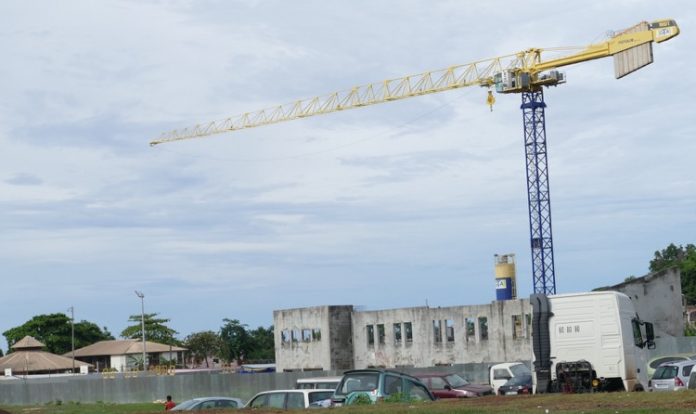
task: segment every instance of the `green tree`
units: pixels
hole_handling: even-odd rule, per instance
[[[681,276],[681,283],[682,293],[690,306],[696,304],[696,246],[693,244],[681,245],[677,246],[672,243],[666,248],[660,251],[656,251],[654,257],[650,262],[649,268],[651,272],[656,272],[674,266],[679,268]]]
[[[263,361],[275,361],[274,332],[274,328],[272,324],[269,328],[259,327],[249,332],[251,339],[251,345],[249,353],[246,357],[250,360]]]
[[[33,337],[46,345],[46,351],[60,355],[71,351],[72,333],[71,321],[68,316],[62,313],[36,315],[30,320],[20,326],[9,329],[3,333],[10,348],[8,352],[12,351],[11,347],[17,342],[28,335]],[[75,349],[80,348],[102,340],[113,339],[113,337],[106,327],[102,328],[92,322],[82,321],[74,323],[75,341]]]
[[[251,349],[252,344],[251,337],[246,329],[247,325],[241,324],[239,320],[235,319],[228,319],[223,319],[224,324],[220,330],[220,337],[222,342],[221,351],[221,357],[228,362],[236,361],[240,363],[246,359]]]
[[[145,334],[146,340],[159,343],[178,346],[181,342],[174,336],[179,333],[166,325],[171,319],[157,318],[158,313],[144,314]],[[138,339],[142,340],[142,334],[141,315],[131,315],[128,321],[134,323],[123,330],[120,335],[122,338],[133,339]]]
[[[202,361],[206,361],[206,367],[209,367],[209,358],[220,354],[222,343],[221,338],[214,331],[203,331],[190,334],[185,338],[184,345],[189,351],[194,360],[197,364]]]

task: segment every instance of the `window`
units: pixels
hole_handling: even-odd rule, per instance
[[[511,378],[511,376],[508,370],[506,369],[495,369],[493,374],[494,378],[494,380],[507,380]]]
[[[378,342],[380,345],[384,345],[385,343],[385,328],[384,324],[378,324],[377,327]]]
[[[267,394],[263,394],[252,400],[251,404],[250,402],[250,407],[254,408],[263,407],[267,407],[269,404],[269,395]]]
[[[280,392],[282,393],[272,393],[268,395],[268,407],[283,409],[285,404],[285,397],[286,397],[285,393]]]
[[[308,398],[310,404],[315,402],[324,400],[329,399],[333,396],[333,391],[315,391],[317,392],[312,392],[308,394]],[[331,387],[324,386],[320,387],[319,386],[316,388],[336,388],[336,384],[335,384]]]
[[[436,389],[441,390],[439,389],[444,389],[447,384],[445,380],[443,378],[439,377],[430,377],[431,384],[430,388],[432,389]]]
[[[304,397],[304,393],[292,392],[287,394],[287,409],[305,409]]]
[[[470,341],[475,341],[475,319],[473,318],[466,318],[465,323],[466,321],[466,336],[467,342]]]
[[[398,394],[402,392],[402,381],[401,377],[390,375],[386,375],[384,381],[384,393],[387,395],[391,395]]]
[[[522,315],[512,315],[512,338],[515,339],[519,339],[524,337],[523,331],[522,320],[523,322]]]
[[[374,325],[367,325],[367,345],[373,347],[375,342],[374,335]]]
[[[452,320],[445,320],[446,336],[448,344],[449,342],[453,342],[455,341],[454,332],[454,324]]]
[[[433,320],[433,326],[434,342],[437,343],[441,343],[442,341],[441,328],[441,321],[439,320]]]
[[[288,344],[291,342],[291,338],[290,331],[286,329],[285,329],[281,331],[281,340],[283,344]]]
[[[481,341],[488,340],[488,332],[487,317],[479,317],[478,319],[479,325],[480,339]]]
[[[320,328],[314,328],[312,331],[312,340],[315,341],[320,341],[321,339],[321,332]]]
[[[413,400],[420,401],[427,400],[425,401],[431,400],[430,394],[424,386],[420,384],[415,383],[407,379],[404,380],[405,386],[405,390],[404,394],[407,395],[409,400]]]
[[[303,329],[302,332],[302,341],[305,342],[311,342],[312,338],[310,329]]]
[[[402,341],[402,327],[401,323],[394,323],[393,326],[394,341],[395,345],[400,345]]]
[[[413,340],[412,327],[412,323],[410,322],[405,322],[404,325],[405,341],[410,344]]]
[[[525,327],[525,333],[527,338],[531,337],[530,336],[530,332],[532,323],[532,318],[531,314],[526,314],[525,317],[526,324]]]
[[[300,341],[300,330],[298,329],[293,329],[292,332],[292,342],[295,343]]]

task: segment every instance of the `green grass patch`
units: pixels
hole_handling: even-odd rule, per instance
[[[377,405],[355,406],[328,409],[327,414],[395,414],[399,413],[420,414],[472,414],[476,413],[489,414],[507,413],[518,414],[590,413],[609,414],[645,414],[652,413],[669,414],[673,413],[690,414],[696,412],[696,390],[689,391],[654,393],[648,392],[628,393],[562,394],[505,397],[497,396],[455,400],[442,400],[430,403],[416,402],[383,402]],[[127,404],[62,402],[37,406],[18,406],[0,407],[11,414],[138,414],[163,413],[163,405],[150,403],[134,404]],[[212,410],[198,412],[220,414],[235,413],[240,414],[240,410]],[[278,410],[261,410],[255,409],[241,411],[257,414],[283,412]],[[320,413],[325,410],[313,410],[312,413]]]

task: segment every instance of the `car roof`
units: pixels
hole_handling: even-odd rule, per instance
[[[323,377],[317,377],[301,378],[297,379],[296,383],[317,382],[337,382],[341,380],[343,376],[325,376]]]
[[[336,390],[332,389],[279,389],[277,390],[270,390],[259,392],[257,395],[272,393],[288,392],[303,393],[311,393],[327,391],[331,391],[332,392]]]
[[[379,374],[386,373],[403,376],[413,379],[418,380],[418,379],[415,375],[402,372],[390,369],[382,368],[367,368],[363,369],[348,370],[344,372],[344,379],[350,374],[359,373],[377,373]]]
[[[679,367],[683,366],[694,365],[696,364],[696,360],[692,360],[688,359],[689,360],[677,361],[672,361],[663,363],[659,366],[679,366]]]
[[[240,400],[239,398],[231,397],[215,396],[211,396],[213,397],[199,397],[193,398],[187,401],[202,401],[214,399],[236,400]]]
[[[515,365],[525,365],[524,363],[520,362],[504,362],[506,363],[502,363],[496,364],[491,366],[490,369],[504,368],[508,368]]]

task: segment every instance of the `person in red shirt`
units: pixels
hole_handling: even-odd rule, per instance
[[[166,398],[166,403],[165,401],[164,407],[166,411],[170,410],[176,406],[176,405],[172,400],[172,398],[169,394]]]

